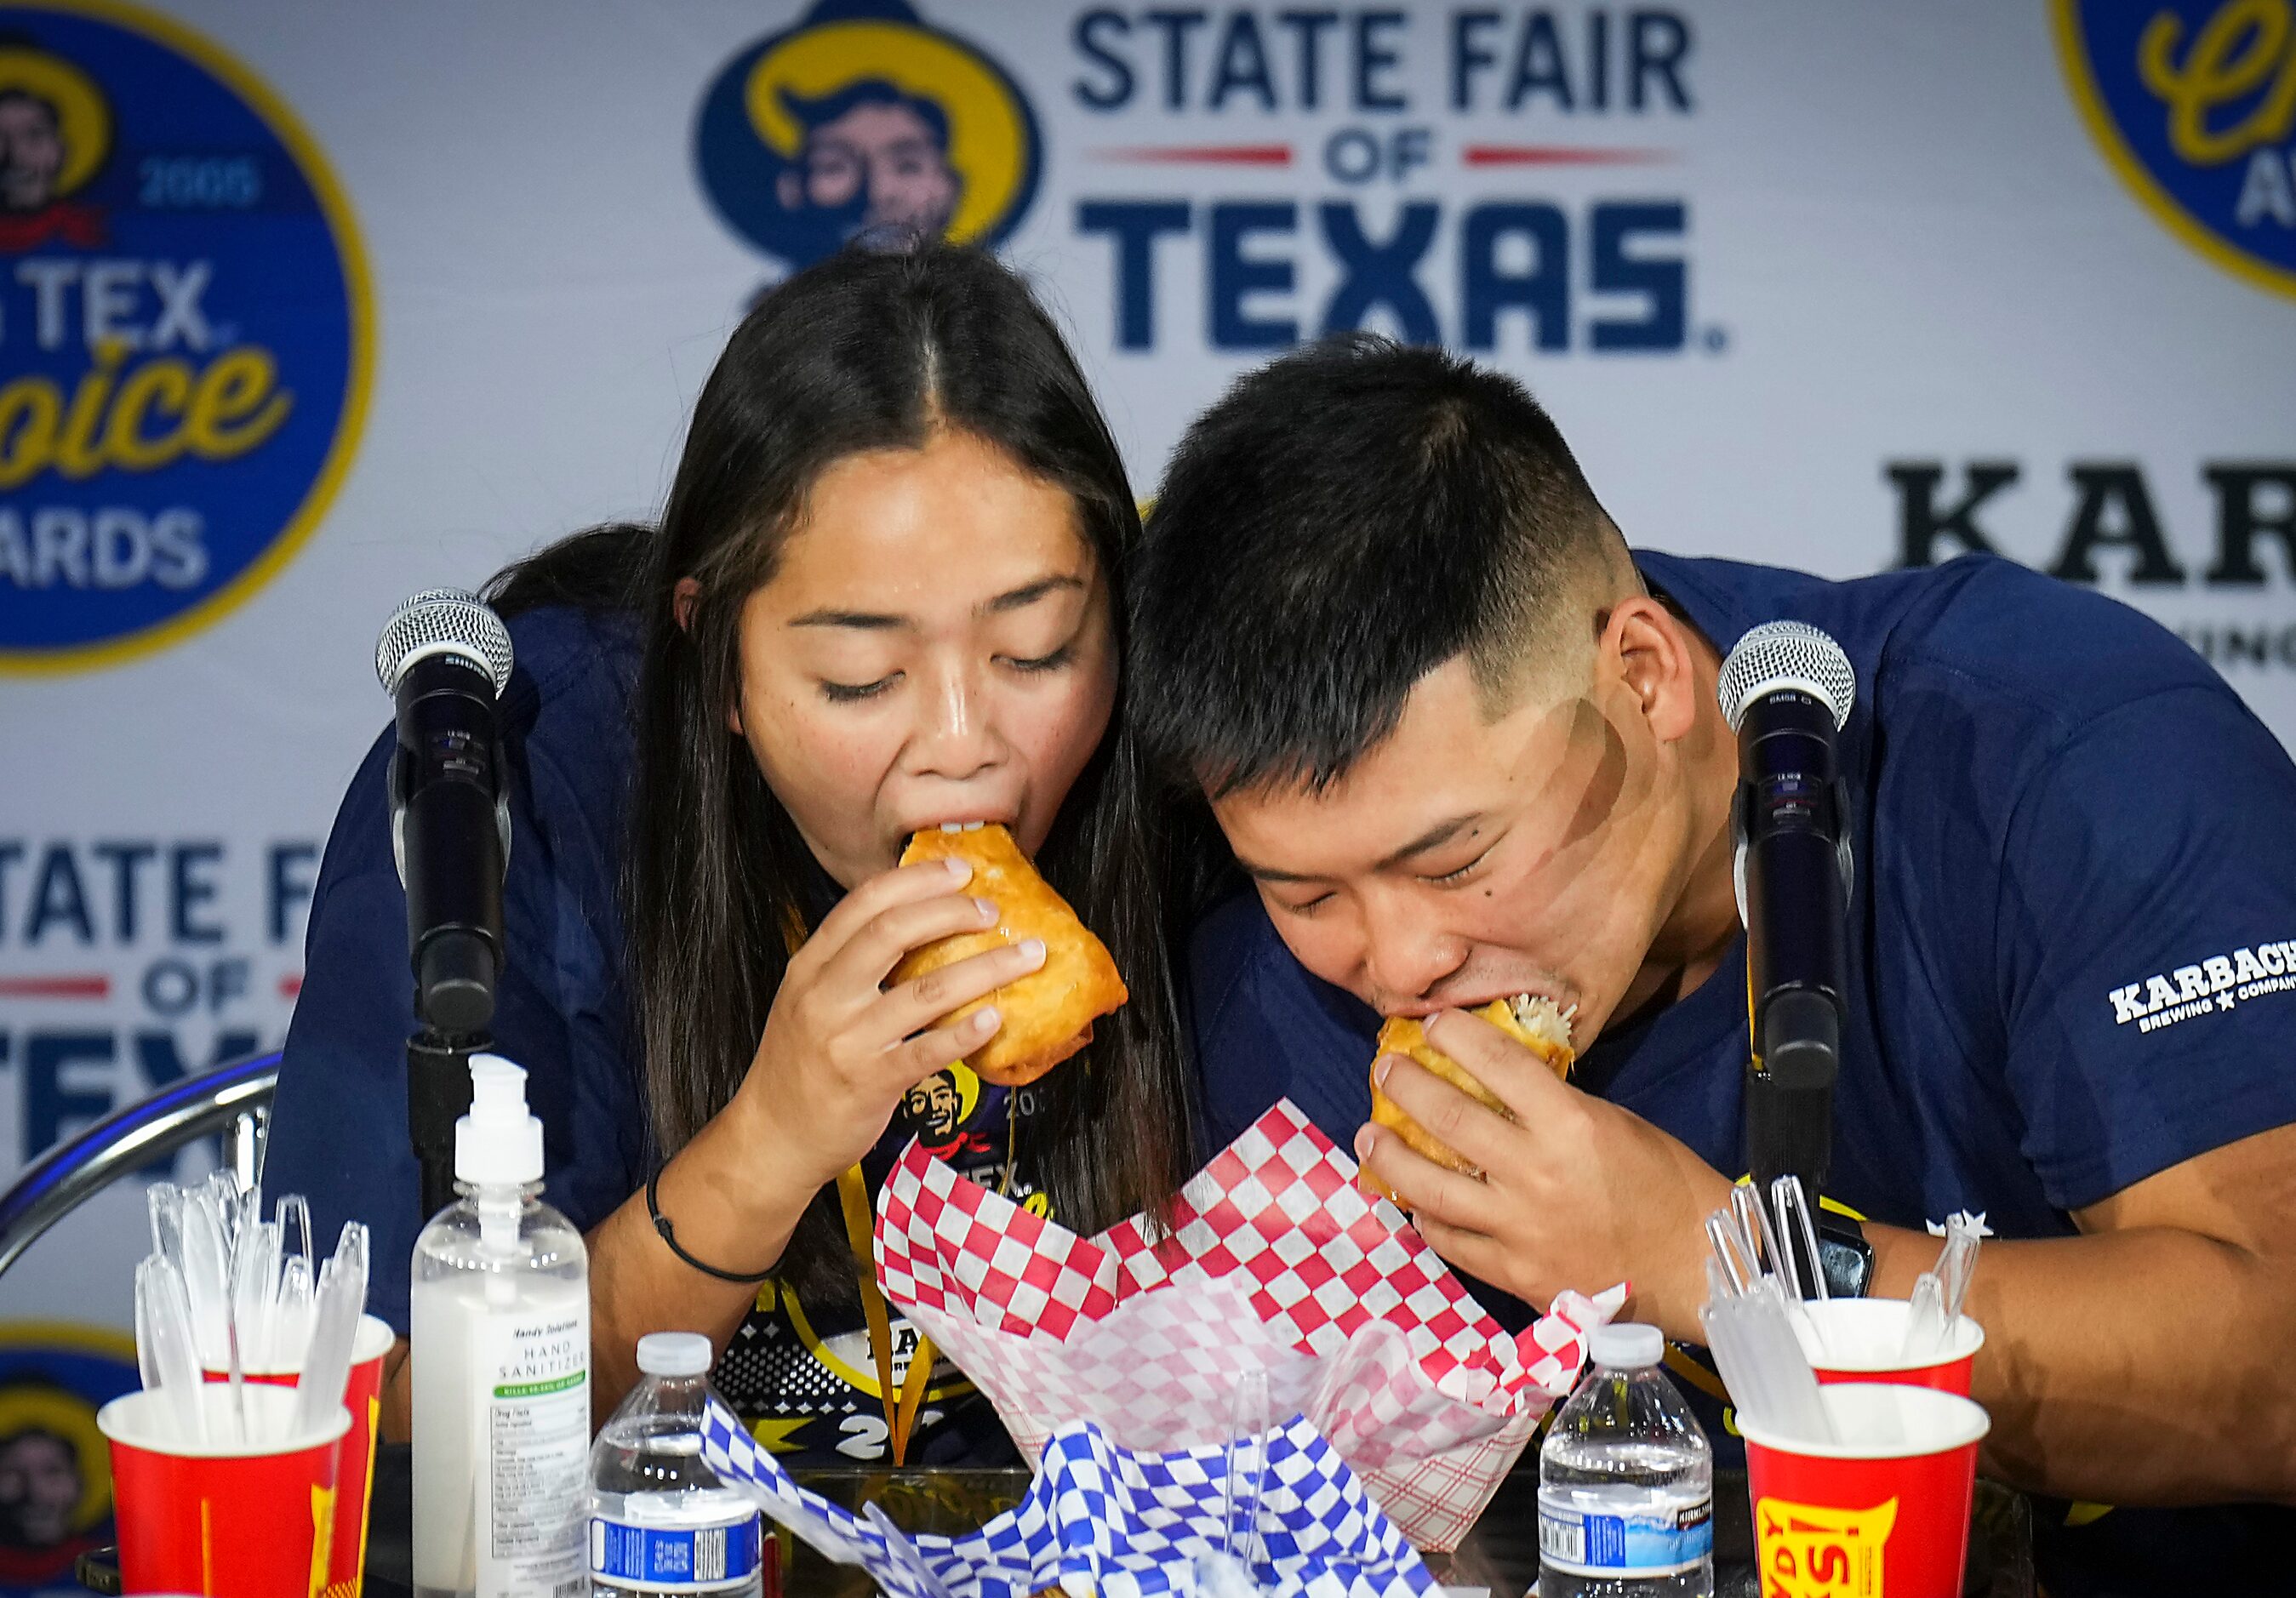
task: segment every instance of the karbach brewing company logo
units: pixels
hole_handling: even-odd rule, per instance
[[[345,471],[359,430],[371,359],[366,286],[348,210],[307,135],[268,90],[211,45],[171,22],[115,4],[73,0],[61,5],[0,5],[0,670],[73,669],[157,647],[210,621],[277,571],[311,533]]]
[[[2053,0],[2058,48],[2073,94],[2094,136],[2122,178],[2162,223],[2210,258],[2254,283],[2296,294],[2296,0]]]
[[[796,271],[867,230],[992,246],[1004,239],[1030,207],[1038,180],[1040,139],[1032,108],[997,61],[960,37],[929,25],[901,0],[822,0],[797,25],[742,49],[721,70],[706,93],[697,121],[695,159],[703,186],[724,220],[747,242]]]

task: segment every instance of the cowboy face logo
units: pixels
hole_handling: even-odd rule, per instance
[[[108,1446],[97,1428],[95,1414],[104,1402],[136,1388],[133,1343],[122,1335],[96,1330],[33,1323],[0,1328],[0,1593],[45,1591],[70,1586],[76,1558],[110,1540],[111,1500]]]
[[[993,244],[1008,234],[1029,205],[1037,184],[1038,141],[1033,112],[1012,78],[974,45],[928,25],[901,0],[822,0],[797,26],[742,50],[722,70],[705,94],[696,129],[696,161],[703,186],[723,219],[752,245],[798,270],[863,234]]]
[[[61,115],[55,105],[28,90],[20,88],[0,93],[0,209],[18,215],[42,210],[56,197],[64,164],[65,150]]]

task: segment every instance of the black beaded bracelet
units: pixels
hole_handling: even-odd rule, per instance
[[[680,1245],[675,1238],[671,1221],[660,1209],[658,1190],[660,1171],[657,1169],[650,1177],[646,1186],[646,1201],[654,1228],[666,1245],[679,1260],[693,1269],[715,1279],[741,1285],[758,1285],[770,1280],[775,1274],[772,1269],[753,1274],[724,1270],[701,1261]]]

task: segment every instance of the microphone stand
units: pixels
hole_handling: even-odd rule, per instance
[[[427,1024],[410,1035],[406,1044],[408,1126],[420,1174],[418,1227],[456,1200],[455,1168],[455,1128],[456,1120],[469,1111],[472,1095],[471,1057],[491,1048],[491,1038],[486,1033],[452,1033]]]

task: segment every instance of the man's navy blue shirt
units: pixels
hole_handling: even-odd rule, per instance
[[[1746,564],[1638,553],[1643,573],[1724,653],[1753,625],[1784,618],[1816,625],[1841,643],[1857,674],[1857,705],[1839,742],[1857,859],[1849,925],[1849,986],[1830,1194],[1869,1218],[1917,1230],[1957,1210],[1981,1212],[1999,1236],[2069,1236],[2072,1213],[2189,1158],[2296,1119],[2296,766],[2231,689],[2185,643],[2127,607],[1989,556],[1842,583]],[[1287,1094],[1344,1148],[1367,1117],[1375,1015],[1293,961],[1254,895],[1217,911],[1193,938],[1190,968],[1208,1127],[1215,1148]],[[1726,1176],[1744,1173],[1742,1086],[1748,1054],[1743,936],[1718,970],[1690,995],[1595,1041],[1573,1079],[1672,1135]],[[1519,1326],[1522,1307],[1491,1293],[1488,1307]]]

